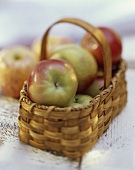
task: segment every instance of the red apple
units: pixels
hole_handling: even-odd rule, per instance
[[[77,90],[78,85],[78,81],[74,70],[71,65],[66,62],[66,61],[58,59],[49,59],[47,60],[43,60],[38,63],[33,69],[28,79],[27,88],[29,98],[34,102],[41,104],[48,105],[48,106],[52,105],[60,107],[64,107],[68,105],[68,104],[75,95]]]
[[[49,58],[49,57],[55,49],[61,45],[66,44],[68,44],[74,42],[70,39],[65,37],[56,36],[52,36],[48,38],[48,53],[47,58]],[[31,47],[32,49],[35,53],[38,59],[39,60],[40,60],[40,56],[41,44],[41,40],[39,39],[35,39],[32,44]]]
[[[8,96],[19,98],[20,96],[20,91],[22,87],[24,82],[28,77],[29,74],[33,67],[37,62],[37,60],[35,54],[28,48],[24,46],[22,46],[16,45],[18,46],[13,46],[9,48],[5,48],[1,50],[0,55],[0,85],[3,92]]]
[[[98,27],[98,29],[100,29],[102,31],[106,38],[109,44],[111,50],[112,58],[112,65],[117,65],[119,62],[121,58],[122,48],[122,43],[120,35],[115,31],[113,29],[105,27]],[[82,41],[82,46],[85,48],[94,55],[97,61],[99,68],[103,68],[103,62],[102,51],[101,47],[98,43],[92,36],[92,35],[87,33],[83,38]]]
[[[76,73],[78,80],[78,88],[77,93],[80,93],[90,86],[91,83],[93,82],[97,75],[97,72],[98,68],[97,63],[93,55],[91,54],[85,49],[79,45],[77,44],[67,44],[69,45],[64,45],[56,50],[54,52],[50,57],[51,58],[57,58],[66,60],[66,61],[72,65]]]

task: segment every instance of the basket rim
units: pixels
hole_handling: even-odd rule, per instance
[[[122,58],[120,63],[119,68],[118,70],[112,78],[111,82],[108,88],[104,89],[101,89],[100,93],[97,95],[91,100],[89,104],[82,106],[77,107],[71,106],[64,107],[50,106],[42,105],[34,102],[28,97],[27,88],[27,81],[24,82],[22,89],[20,92],[20,103],[23,102],[26,104],[31,106],[31,108],[36,107],[34,108],[45,110],[49,110],[47,109],[51,108],[51,110],[61,112],[65,112],[63,111],[68,110],[72,112],[73,111],[78,111],[88,109],[93,106],[97,104],[99,104],[102,95],[103,97],[104,95],[104,99],[105,98],[111,95],[113,92],[115,88],[117,81],[118,78],[121,73],[126,71],[127,67],[127,65],[126,61]]]

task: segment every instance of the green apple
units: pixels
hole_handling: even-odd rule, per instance
[[[87,105],[89,105],[90,102],[93,98],[91,96],[83,94],[76,94],[75,96],[71,101],[69,105],[70,106],[77,107],[81,107]]]
[[[20,91],[22,87],[24,82],[28,77],[29,74],[33,67],[37,62],[36,56],[35,55],[29,47],[17,45],[11,47],[2,49],[0,52],[0,85],[2,90],[4,94],[11,97],[18,98],[20,97]]]
[[[54,59],[49,59],[47,60],[43,60],[38,63],[33,69],[28,79],[27,84],[27,89],[29,98],[34,102],[45,105],[50,106],[66,107],[74,96],[75,96],[77,90],[78,84],[78,82],[76,74],[72,66],[64,60]]]
[[[93,97],[94,97],[100,93],[100,89],[103,87],[104,83],[104,78],[102,77],[97,77],[94,81],[84,92],[84,93]]]
[[[90,86],[90,85],[93,81],[95,78],[97,74],[98,68],[96,60],[92,54],[91,54],[85,49],[79,45],[77,44],[67,44],[69,45],[64,45],[61,47],[57,48],[54,52],[50,57],[51,58],[63,59],[69,62],[73,67],[76,73],[78,80],[78,88],[77,92],[80,93]]]

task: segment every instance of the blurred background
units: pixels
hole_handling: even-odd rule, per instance
[[[107,26],[115,29],[121,36],[123,40],[123,44],[124,48],[123,55],[129,59],[131,55],[133,59],[134,52],[133,54],[135,43],[135,0],[115,0],[111,1],[107,0],[50,0],[0,0],[0,49],[11,45],[18,44],[30,45],[35,38],[39,37],[41,38],[48,26],[57,20],[66,17],[74,17],[82,19],[89,22],[95,26]],[[79,41],[84,31],[70,24],[61,24],[55,27],[51,32],[51,34],[55,34],[67,36],[72,37],[76,40]]]

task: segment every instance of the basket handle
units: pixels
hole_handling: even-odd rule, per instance
[[[104,88],[108,88],[108,87],[110,84],[112,76],[112,59],[109,45],[105,37],[101,31],[93,26],[87,22],[84,21],[80,19],[72,18],[64,18],[55,22],[48,28],[43,36],[42,40],[41,49],[41,60],[42,60],[46,59],[47,53],[47,40],[50,29],[55,25],[59,23],[70,23],[78,26],[82,28],[91,34],[97,41],[100,45],[102,49],[103,56],[104,68]]]

